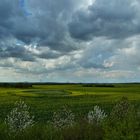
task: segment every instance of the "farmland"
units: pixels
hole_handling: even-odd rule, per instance
[[[113,107],[122,97],[126,97],[131,104],[135,106],[134,107],[139,113],[140,107],[140,84],[114,84],[110,85],[80,84],[62,84],[56,85],[58,84],[52,85],[51,84],[45,85],[37,85],[33,84],[32,87],[24,88],[25,87],[20,88],[10,87],[4,88],[6,87],[0,87],[0,121],[2,125],[7,115],[14,107],[15,102],[21,100],[25,102],[30,108],[31,115],[35,116],[34,121],[35,119],[36,124],[35,128],[29,130],[27,134],[25,133],[26,136],[20,135],[20,138],[12,138],[14,139],[43,139],[41,140],[48,139],[69,139],[73,140],[80,139],[84,139],[86,140],[95,138],[96,140],[103,139],[99,137],[104,134],[100,128],[93,126],[89,126],[83,123],[85,120],[87,115],[90,110],[94,110],[95,105],[97,105],[107,113],[107,116],[111,112]],[[78,124],[73,128],[64,129],[64,131],[50,128],[46,128],[48,121],[52,120],[53,113],[61,109],[63,106],[67,106],[75,115],[75,120],[78,122],[82,120],[83,125],[82,126]],[[124,126],[122,126],[122,122],[115,124],[114,129],[120,129],[125,129],[131,127],[130,132],[127,130],[130,136],[127,134],[130,139],[134,140],[138,138],[139,134],[139,128],[137,123],[139,120],[139,118],[133,121],[135,114],[131,114],[132,117],[129,117],[130,126],[127,128],[126,125],[126,119],[123,123]],[[112,136],[110,135],[115,135],[119,138],[121,138],[117,136],[122,135],[117,133],[118,130],[115,132],[110,133],[110,127],[106,125],[105,129],[107,135],[109,132],[109,140]],[[5,138],[0,139],[6,139],[3,133],[3,128],[0,124],[0,136]],[[99,132],[96,138],[92,134],[94,130]],[[121,134],[125,136],[122,140],[126,139],[126,134]],[[87,133],[89,138],[84,138]],[[85,133],[81,132],[84,128]],[[133,131],[136,132],[133,137]],[[121,124],[120,128],[116,127]],[[70,138],[73,134],[75,137]],[[39,134],[39,136],[43,138],[37,138]],[[38,133],[35,136],[34,133]],[[36,132],[31,132],[35,130]],[[67,138],[63,138],[61,136],[65,137]],[[130,118],[132,119],[131,123]],[[80,134],[83,133],[83,136]],[[30,138],[29,137],[30,134]]]
[[[94,105],[99,105],[105,109],[105,110],[109,110],[112,105],[122,97],[126,97],[137,106],[140,106],[140,84],[117,84],[116,83],[114,87],[99,87],[91,86],[93,87],[84,86],[80,84],[67,84],[65,85],[35,85],[34,84],[32,88],[0,88],[0,119],[2,120],[11,109],[16,101],[21,99],[25,101],[31,108],[31,112],[35,115],[37,120],[40,121],[46,121],[50,118],[52,113],[64,105],[68,105],[76,114],[77,116],[86,113],[91,109],[92,109]]]

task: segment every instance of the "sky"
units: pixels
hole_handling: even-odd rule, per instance
[[[100,83],[107,82],[140,82],[140,0],[0,0],[0,82],[96,82]]]

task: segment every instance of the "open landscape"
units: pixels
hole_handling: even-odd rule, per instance
[[[0,140],[140,140],[140,0],[0,0]]]
[[[13,87],[0,87],[0,112],[1,132],[0,134],[4,136],[2,131],[3,127],[3,123],[7,115],[14,107],[16,101],[20,101],[21,100],[25,102],[30,108],[30,114],[34,116],[35,126],[40,126],[39,131],[37,135],[40,135],[33,139],[45,139],[41,137],[41,133],[45,133],[47,135],[53,135],[48,139],[54,139],[57,137],[57,133],[55,134],[46,131],[47,132],[42,132],[41,128],[49,126],[48,122],[52,122],[54,112],[58,112],[65,106],[74,114],[75,118],[74,117],[75,122],[79,122],[84,123],[87,119],[87,114],[94,109],[95,106],[98,106],[109,116],[114,106],[124,97],[128,99],[128,101],[134,108],[137,112],[140,111],[140,84],[135,83],[131,84],[41,84],[33,85],[30,87],[25,88],[24,85],[22,88],[18,87],[19,88]],[[139,123],[135,131],[137,130],[136,134],[131,132],[132,137],[129,139],[138,139],[138,136],[140,136],[139,130],[140,128]],[[71,137],[72,130],[69,130],[69,134],[67,139],[81,139],[79,138],[75,138],[78,132],[75,131],[75,137]],[[103,139],[103,137],[98,137],[94,139]],[[119,135],[120,131],[117,135],[119,140]],[[91,138],[89,136],[89,139],[93,138],[90,133]],[[92,133],[95,134],[94,128]],[[61,137],[57,139],[65,139]],[[140,118],[140,114],[138,119],[137,122]],[[56,128],[51,131],[57,130]],[[12,138],[16,140],[16,137]],[[122,130],[125,131],[127,130]],[[125,132],[124,135],[125,137]]]

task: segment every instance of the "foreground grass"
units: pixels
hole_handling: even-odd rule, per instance
[[[8,133],[6,127],[1,125],[0,128],[0,139],[3,140],[139,140],[140,135],[138,126],[134,126],[134,124],[130,125],[131,124],[126,124],[126,122],[119,122],[113,127],[112,128],[109,124],[105,124],[103,127],[99,126],[91,125],[87,123],[82,121],[82,122],[72,127],[63,129],[56,129],[50,126],[37,124],[34,127],[26,129],[25,131],[16,135],[8,135]]]
[[[34,123],[34,125],[27,128],[21,131],[11,131],[8,126],[4,123],[0,123],[0,139],[3,140],[139,140],[140,136],[140,115],[137,109],[131,104],[130,104],[126,98],[124,98],[116,104],[108,114],[102,121],[98,122],[95,120],[98,118],[94,118],[94,120],[89,122],[86,115],[83,119],[75,121],[72,126],[54,127],[56,126],[49,123],[44,124],[40,123]]]
[[[7,130],[4,128],[1,129],[0,135],[0,139],[3,140],[37,140],[95,140],[93,139],[98,140],[103,139],[104,135],[104,130],[103,132],[102,128],[91,125],[84,123],[81,124],[83,125],[78,124],[70,128],[60,129],[61,130],[52,128],[54,127],[42,125],[37,124],[37,125],[31,128],[30,128],[23,132],[18,134],[19,135],[13,136],[15,135],[9,135],[7,134],[9,133],[3,132]]]

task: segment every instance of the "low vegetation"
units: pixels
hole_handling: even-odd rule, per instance
[[[140,91],[139,93],[140,85],[138,84],[123,84],[117,84],[112,87],[84,87],[81,85],[33,85],[33,87],[29,89],[27,88],[0,88],[0,139],[3,140],[45,140],[139,140],[140,134]]]

